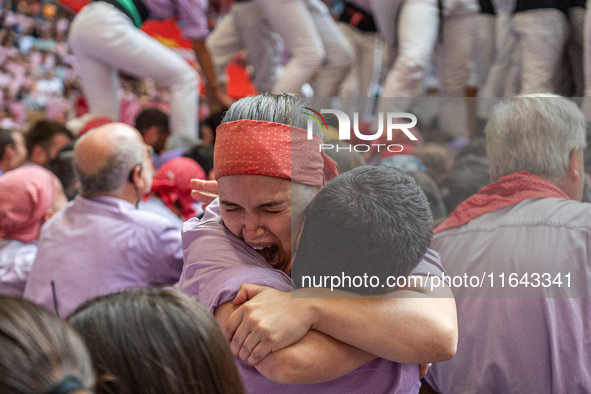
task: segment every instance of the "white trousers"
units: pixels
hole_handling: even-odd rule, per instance
[[[347,41],[328,11],[327,7],[319,0],[252,0],[259,8],[271,26],[282,38],[286,47],[291,54],[291,58],[273,89],[273,93],[284,92],[299,93],[303,84],[310,81],[315,74],[320,70],[314,85],[315,97],[329,97],[336,96],[340,85],[346,76],[354,59],[354,54]]]
[[[581,7],[573,7],[568,10],[568,17],[570,29],[570,37],[566,47],[569,61],[571,66],[573,83],[574,83],[574,97],[583,97],[585,88],[583,65],[584,31],[586,10]]]
[[[129,18],[110,4],[103,2],[93,2],[86,6],[77,14],[72,23],[69,38],[72,49],[76,57],[77,69],[82,81],[83,89],[92,114],[119,119],[119,103],[117,95],[119,88],[119,70],[135,75],[152,78],[170,89],[170,126],[173,133],[197,136],[198,77],[196,71],[180,56],[134,26]]]
[[[554,82],[557,68],[561,61],[569,34],[568,21],[564,13],[555,9],[537,9],[535,10],[525,11],[514,14],[512,22],[517,44],[521,70],[521,94],[544,93],[551,93],[555,92]]]
[[[583,58],[584,80],[585,87],[584,94],[585,99],[583,101],[581,107],[587,121],[591,121],[591,4],[588,4],[586,9],[584,25],[583,50]]]
[[[350,115],[352,120],[351,113],[358,112],[361,119],[368,119],[372,112],[370,97],[373,97],[378,80],[381,63],[381,44],[377,33],[367,32],[363,32],[345,23],[339,23],[339,26],[353,49],[355,54],[355,61],[345,80],[341,86],[339,94],[341,98],[341,108]]]
[[[253,69],[253,82],[259,93],[264,93],[272,90],[279,77],[282,45],[280,36],[273,31],[256,5],[253,1],[234,3],[229,12],[216,26],[212,33],[208,38],[207,42],[219,80],[225,80],[225,68],[239,51],[246,49],[248,53],[248,60]]]
[[[585,90],[584,93],[585,97],[591,97],[591,4],[588,4],[586,11],[585,17],[584,28],[584,40],[583,44],[584,60]],[[587,119],[591,119],[591,99],[584,100],[590,109],[586,111]]]
[[[494,62],[496,46],[495,39],[496,16],[494,15],[481,13],[478,17],[478,30],[477,43],[475,47],[473,60],[478,88],[480,92],[485,85],[491,68]]]
[[[414,97],[419,95],[423,80],[428,70],[437,41],[439,30],[439,11],[436,0],[406,0],[401,7],[400,0],[373,0],[374,14],[387,45],[392,65],[386,77],[377,112],[387,112],[393,109],[405,111],[410,109]],[[443,41],[438,50],[438,62],[437,66],[440,82],[440,97],[464,97],[466,85],[470,75],[470,62],[478,27],[478,6],[474,0],[453,0],[445,3],[443,26]],[[468,137],[468,124],[466,103],[461,100],[444,100],[441,110],[442,118],[442,129],[457,137]],[[399,97],[394,101],[382,98]]]
[[[439,29],[439,11],[436,0],[407,0],[401,5],[401,0],[373,0],[372,4],[378,25],[386,43],[390,60],[393,65],[386,78],[382,97],[416,97],[419,93],[422,81],[428,69],[437,41]],[[441,80],[442,94],[446,96],[464,95],[465,84],[469,77],[469,60],[472,53],[478,26],[477,4],[470,0],[457,0],[445,3],[443,26],[443,42],[440,49],[439,75]]]
[[[508,73],[512,63],[512,58],[516,45],[516,40],[512,28],[512,15],[500,9],[496,9],[495,32],[495,58],[490,68],[485,84],[479,93],[479,97],[503,97],[505,92],[505,87]]]

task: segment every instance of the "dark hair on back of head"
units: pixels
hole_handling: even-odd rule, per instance
[[[353,168],[367,164],[362,154],[353,150],[351,145],[343,141],[337,140],[328,140],[324,142],[334,146],[334,149],[325,149],[324,153],[337,162],[337,168],[339,173],[343,173]]]
[[[204,170],[207,175],[213,169],[213,165],[214,145],[209,145],[197,144],[190,148],[183,156],[190,158],[197,162]]]
[[[60,134],[65,136],[72,140],[76,137],[64,126],[58,122],[47,120],[41,120],[34,124],[25,135],[25,144],[30,156],[35,146],[40,145],[45,148],[48,148],[54,136]]]
[[[486,149],[486,140],[483,136],[472,141],[467,145],[458,153],[456,157],[456,161],[468,156],[475,156],[483,158],[487,158]]]
[[[94,375],[90,357],[87,349],[79,335],[64,322],[44,308],[26,300],[0,296],[0,392],[15,394],[49,393],[68,377],[76,378],[84,389],[91,391],[94,385]]]
[[[393,289],[385,285],[388,276],[408,276],[420,261],[432,239],[432,217],[427,199],[412,177],[397,168],[385,166],[361,166],[340,175],[327,183],[307,207],[305,219],[291,274],[295,279],[296,287],[303,287],[302,276],[362,276],[377,276],[380,280],[380,286],[356,287],[345,280],[338,288],[364,294],[373,295],[389,292]]]
[[[156,108],[149,108],[140,112],[136,119],[135,123],[135,127],[140,133],[143,137],[143,135],[150,127],[157,126],[160,132],[164,132],[169,131],[169,118],[167,114],[160,110]]]
[[[448,214],[450,214],[464,201],[471,196],[477,193],[482,188],[490,183],[489,169],[487,159],[469,154],[457,161],[453,170],[448,173],[441,179],[440,186],[442,193],[444,203]]]
[[[89,348],[98,377],[96,393],[139,394],[155,394],[159,393],[176,394],[206,393],[210,394],[242,394],[243,390],[235,362],[226,339],[212,315],[202,306],[187,295],[171,289],[147,289],[143,290],[126,291],[97,298],[82,305],[68,318],[68,322],[83,336]]]
[[[13,131],[4,129],[0,129],[0,161],[3,158],[5,150],[7,146],[13,146],[15,145],[15,141],[12,135]]]
[[[74,148],[75,142],[73,140],[61,150],[56,158],[48,164],[47,168],[58,177],[63,187],[65,193],[69,201],[73,200],[80,191],[77,185],[78,178],[74,169]]]
[[[447,213],[440,189],[436,182],[426,173],[415,171],[407,173],[414,178],[425,194],[429,203],[434,220],[446,217]]]

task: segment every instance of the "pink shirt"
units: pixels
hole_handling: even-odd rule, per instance
[[[37,246],[36,242],[28,243],[24,243],[20,241],[7,239],[0,239],[0,294],[15,297],[22,297],[27,279],[37,252]]]
[[[245,244],[243,240],[235,236],[222,224],[218,199],[207,207],[203,220],[191,219],[183,224],[183,250],[185,263],[179,284],[182,291],[187,292],[213,312],[219,305],[232,300],[243,283],[249,283],[272,287],[282,291],[291,291],[291,278],[282,271],[274,269],[253,249]],[[401,364],[378,358],[339,378],[325,383],[304,385],[282,385],[268,380],[253,367],[236,358],[247,393],[370,393],[374,394],[397,393],[417,393],[420,387],[418,366]],[[419,274],[441,275],[443,271],[439,263],[439,254],[429,250],[419,265],[412,273]]]
[[[89,198],[79,196],[56,214],[42,227],[37,256],[25,288],[24,297],[54,311],[51,281],[55,282],[57,300],[60,316],[65,317],[86,300],[99,296],[127,289],[153,287],[172,284],[178,280],[182,267],[181,235],[176,225],[155,214],[138,210],[133,204],[117,198],[104,196]]]
[[[482,286],[452,286],[457,305],[459,337],[457,353],[451,360],[434,364],[430,367],[426,379],[438,393],[591,393],[591,387],[591,243],[591,204],[556,198],[534,198],[484,214],[459,227],[447,229],[434,236],[432,247],[442,253],[445,266],[450,276],[486,277]],[[559,273],[562,281],[560,288],[554,281]],[[511,283],[511,275],[518,279]],[[570,281],[564,276],[570,273]]]

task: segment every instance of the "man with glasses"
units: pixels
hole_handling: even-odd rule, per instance
[[[74,167],[81,184],[81,194],[42,228],[39,243],[39,251],[25,290],[24,297],[66,316],[87,299],[131,288],[145,288],[171,284],[179,279],[182,267],[181,237],[177,227],[166,219],[152,213],[135,209],[139,200],[150,191],[154,170],[151,160],[151,147],[145,145],[138,131],[122,123],[112,123],[93,130],[77,141],[74,152]]]

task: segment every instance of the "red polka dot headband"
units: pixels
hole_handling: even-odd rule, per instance
[[[260,175],[274,177],[314,186],[321,186],[325,184],[324,172],[326,171],[329,180],[338,175],[336,168],[336,162],[321,151],[322,138],[314,134],[312,139],[308,140],[306,130],[284,124],[262,121],[240,120],[222,124],[216,130],[216,141],[214,153],[214,171],[216,179],[227,175]]]

